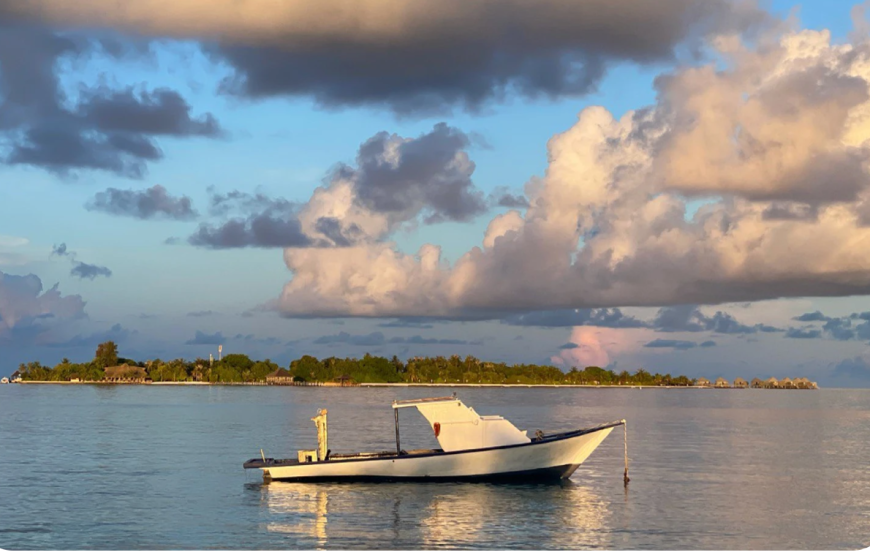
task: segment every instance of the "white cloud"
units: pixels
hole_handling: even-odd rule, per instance
[[[870,230],[859,217],[859,200],[870,194],[867,167],[870,104],[866,91],[870,77],[869,44],[831,46],[827,32],[804,31],[785,34],[778,44],[755,53],[741,47],[727,57],[733,68],[718,73],[709,68],[685,68],[660,83],[661,97],[655,108],[628,113],[618,120],[602,107],[585,108],[572,128],[552,138],[548,144],[550,164],[544,177],[530,181],[525,192],[531,203],[524,216],[513,211],[496,217],[489,225],[481,248],[472,248],[451,267],[435,262],[431,254],[421,258],[399,253],[389,244],[365,245],[343,251],[286,249],[285,260],[295,277],[285,288],[279,306],[286,314],[407,315],[461,316],[470,312],[609,306],[654,306],[683,303],[707,304],[795,296],[838,296],[870,293]],[[771,218],[769,198],[813,203],[815,218]],[[722,195],[687,220],[683,193]]]

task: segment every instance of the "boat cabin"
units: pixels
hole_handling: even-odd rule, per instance
[[[394,402],[392,406],[395,411],[396,419],[397,449],[399,445],[399,409],[416,408],[428,421],[439,444],[445,452],[520,444],[532,442],[525,431],[521,431],[501,416],[481,416],[473,409],[454,397],[439,397]]]

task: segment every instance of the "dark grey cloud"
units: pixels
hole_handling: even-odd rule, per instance
[[[267,346],[272,346],[281,345],[283,341],[275,337],[259,338],[251,334],[244,335],[242,334],[238,334],[233,337],[234,340],[241,341],[248,343],[254,343]],[[287,344],[292,344],[288,342]]]
[[[408,317],[406,318],[398,318],[391,321],[378,324],[378,327],[387,328],[398,328],[421,329],[429,329],[433,328],[433,324],[431,323],[431,319],[425,318],[420,318]]]
[[[794,320],[798,321],[807,322],[814,322],[818,321],[823,322],[827,322],[830,318],[826,316],[820,311],[814,311],[816,312],[805,313],[801,315],[794,318]]]
[[[63,257],[72,254],[68,251],[68,247],[64,242],[59,245],[53,245],[51,256],[56,256]]]
[[[339,18],[325,36],[313,31],[308,40],[293,32],[281,37],[280,30],[268,44],[219,43],[210,49],[213,56],[228,63],[236,72],[220,87],[226,93],[255,99],[279,95],[312,96],[321,106],[383,106],[401,115],[446,113],[456,106],[473,113],[489,103],[517,95],[529,98],[553,98],[582,95],[594,90],[610,61],[623,60],[646,63],[670,59],[678,45],[695,42],[698,36],[715,31],[739,32],[765,17],[756,10],[724,1],[689,0],[655,5],[635,0],[611,0],[586,2],[421,2],[393,8],[403,13],[403,27],[381,36],[356,20],[346,28]],[[372,17],[387,17],[373,12]]]
[[[823,331],[827,333],[831,338],[841,341],[851,340],[855,338],[855,331],[852,327],[852,321],[848,318],[830,318],[823,326]]]
[[[92,280],[99,276],[110,277],[112,276],[112,272],[109,268],[92,264],[88,264],[83,262],[75,262],[73,267],[70,272],[71,276],[81,279],[88,279]]]
[[[788,337],[807,338],[825,337],[839,341],[860,340],[870,340],[870,312],[853,313],[848,316],[840,317],[827,316],[820,311],[806,313],[794,318],[794,320],[804,322],[824,322],[821,330],[812,330],[812,337],[804,337],[797,331],[793,332],[797,335],[787,335]],[[856,324],[852,320],[860,321]]]
[[[228,219],[218,224],[203,222],[187,240],[191,245],[216,249],[252,247],[274,248],[303,247],[346,247],[365,241],[381,241],[401,224],[422,218],[427,224],[445,221],[467,221],[487,209],[482,194],[475,188],[471,179],[475,167],[464,150],[472,143],[468,136],[459,130],[440,123],[427,133],[408,139],[382,132],[375,135],[360,146],[354,167],[340,163],[330,173],[316,194],[329,194],[329,189],[350,183],[353,195],[352,202],[359,211],[387,220],[386,228],[380,236],[368,237],[350,215],[347,221],[328,215],[309,215],[308,221],[314,224],[304,229],[300,218],[306,210],[319,210],[318,206],[302,205],[260,192],[248,193],[236,190],[222,194],[210,188],[209,215]]]
[[[111,43],[94,36],[71,33],[62,34],[38,25],[0,23],[0,109],[0,136],[8,143],[1,160],[7,164],[36,166],[60,174],[68,174],[77,170],[101,170],[135,178],[143,176],[148,163],[162,158],[163,154],[153,139],[162,136],[184,137],[197,136],[216,137],[221,130],[213,115],[192,118],[190,107],[177,92],[166,89],[136,92],[132,89],[112,90],[105,87],[81,88],[75,102],[70,102],[60,82],[57,71],[69,60],[81,60],[96,52],[125,57],[131,52],[105,47]]]
[[[199,215],[193,208],[191,199],[186,196],[172,197],[162,185],[155,186],[141,190],[125,190],[110,188],[98,193],[85,206],[87,210],[104,212],[110,214],[146,220],[148,219],[191,220]]]
[[[688,350],[697,347],[697,343],[692,341],[661,339],[655,339],[645,344],[644,347],[651,348],[669,348],[677,350]]]
[[[713,316],[705,316],[696,305],[678,305],[670,307],[664,307],[659,310],[651,325],[657,330],[667,332],[692,332],[707,331],[724,334],[752,334],[758,332],[775,332],[784,330],[763,324],[759,324],[751,326],[740,323],[732,315],[718,310]]]
[[[486,210],[486,204],[482,194],[474,188],[471,177],[475,167],[464,151],[471,144],[468,135],[443,123],[435,124],[432,131],[410,140],[403,140],[396,135],[380,132],[361,145],[356,159],[357,167],[340,166],[335,170],[337,178],[354,179],[360,204],[373,211],[391,214],[400,221],[407,221],[423,211],[425,221],[431,223],[441,221],[467,221]]]
[[[573,342],[568,342],[564,344],[563,344],[558,347],[558,349],[562,350],[563,349],[574,349],[578,347],[579,345]]]
[[[303,232],[299,220],[294,216],[284,217],[266,212],[253,215],[245,219],[232,219],[216,226],[205,223],[201,224],[195,233],[188,238],[190,245],[215,249],[252,247],[269,248],[305,247],[312,244],[311,239]]]
[[[786,338],[799,339],[813,339],[820,338],[822,334],[821,330],[811,329],[789,328],[785,335]]]
[[[706,340],[708,341],[700,342],[699,346],[704,348],[716,346],[716,342],[712,340]]]
[[[501,322],[508,325],[550,327],[568,327],[588,325],[592,326],[618,328],[648,328],[650,324],[624,314],[619,308],[603,308],[599,309],[566,309],[532,312],[513,315],[503,318]]]
[[[299,204],[283,198],[275,198],[261,191],[251,193],[238,190],[233,190],[227,193],[220,193],[214,186],[209,186],[207,190],[209,197],[209,213],[213,216],[225,216],[235,213],[247,214],[257,212],[272,212],[293,213],[299,208]]]
[[[185,342],[186,345],[217,345],[226,342],[226,337],[220,332],[216,332],[212,334],[207,334],[201,331],[197,330],[193,338]]]
[[[488,195],[487,199],[490,206],[510,208],[521,209],[529,208],[529,200],[522,194],[512,192],[506,187],[497,187]]]

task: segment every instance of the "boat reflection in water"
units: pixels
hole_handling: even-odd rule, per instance
[[[571,481],[553,485],[507,485],[454,483],[432,484],[316,484],[276,482],[255,486],[259,489],[261,506],[268,511],[266,530],[285,537],[268,542],[277,548],[294,549],[390,549],[489,548],[507,549],[606,548],[612,545],[609,505],[586,486]]]

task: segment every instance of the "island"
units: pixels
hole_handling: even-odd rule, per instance
[[[313,386],[394,385],[470,385],[610,387],[699,387],[739,389],[751,386],[739,377],[732,384],[721,377],[712,383],[705,379],[648,372],[644,369],[616,371],[593,366],[580,369],[573,367],[566,373],[556,366],[482,361],[472,356],[412,357],[406,361],[367,354],[361,358],[318,358],[306,355],[294,360],[285,368],[270,360],[256,361],[244,354],[229,354],[216,361],[198,358],[192,361],[182,359],[137,361],[119,356],[117,343],[110,341],[98,345],[92,361],[77,363],[64,359],[54,367],[44,366],[38,362],[22,363],[12,377],[12,382],[25,383],[177,384],[228,384]],[[770,389],[817,389],[819,385],[804,378],[762,381],[755,377],[751,387]]]

